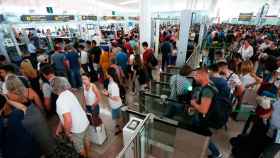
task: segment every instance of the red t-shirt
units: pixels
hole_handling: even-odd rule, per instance
[[[148,49],[147,48],[143,54],[143,63],[146,64],[150,61],[151,58],[154,53],[153,49],[149,48]]]
[[[133,49],[130,44],[131,43],[127,42],[124,44],[124,47],[130,55],[130,53],[133,53]]]

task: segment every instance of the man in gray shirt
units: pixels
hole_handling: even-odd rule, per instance
[[[55,74],[58,76],[62,76],[64,77],[66,76],[66,72],[68,63],[65,55],[62,51],[63,50],[59,47],[55,47],[55,53],[51,55],[51,63],[53,66],[55,70]]]

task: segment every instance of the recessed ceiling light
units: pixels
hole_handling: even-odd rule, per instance
[[[121,5],[124,5],[136,3],[139,1],[137,0],[130,0],[122,2],[118,3]]]

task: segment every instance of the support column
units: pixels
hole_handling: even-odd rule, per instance
[[[160,21],[158,20],[155,21],[156,26],[156,30],[154,31],[156,31],[156,35],[154,41],[155,39],[155,56],[158,57],[159,51],[159,46],[160,42],[159,44],[160,32]]]
[[[192,11],[190,10],[185,10],[181,12],[180,23],[180,32],[179,36],[178,51],[176,65],[178,67],[180,67],[184,65],[186,61],[186,56],[188,45],[189,30],[190,28],[192,16]]]
[[[152,29],[151,22],[151,14],[152,14],[150,2],[152,0],[140,0],[140,21],[139,25],[140,33],[140,44],[145,41],[149,44],[150,47],[151,43],[151,38],[152,34],[151,29]],[[143,52],[143,49],[141,45],[141,52]]]

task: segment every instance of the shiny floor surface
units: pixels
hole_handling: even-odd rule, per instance
[[[91,158],[115,158],[122,149],[124,147],[122,134],[115,136],[114,134],[112,121],[111,116],[111,111],[106,97],[102,95],[102,100],[100,106],[101,110],[100,111],[101,117],[106,129],[107,138],[103,145],[93,145],[92,149]],[[225,158],[230,158],[230,153],[231,147],[229,143],[229,138],[236,136],[240,133],[243,126],[245,122],[238,122],[230,120],[228,127],[228,132],[223,129],[220,130],[214,135],[213,140],[219,147]],[[174,141],[174,131],[172,135],[159,130],[153,132],[153,134],[156,135],[156,139],[160,142],[167,142],[163,144],[155,142],[153,144],[151,147],[151,153],[146,158],[169,158],[174,157],[172,153],[174,151],[174,147],[172,145],[168,145],[168,142]],[[133,109],[137,108],[134,106],[138,104],[138,96],[133,94],[130,90],[127,93],[127,100],[129,108]],[[57,123],[59,118],[55,117],[51,119],[50,118],[49,123],[54,131]],[[102,86],[98,85],[98,86],[102,93]],[[188,149],[187,144],[186,146],[186,152]],[[191,142],[188,144],[190,145],[193,143]],[[193,151],[188,151],[191,152]]]

